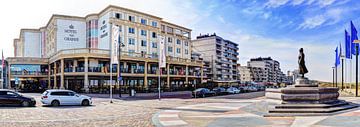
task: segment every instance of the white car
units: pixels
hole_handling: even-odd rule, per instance
[[[64,90],[55,89],[51,90],[47,90],[42,94],[41,101],[44,105],[58,106],[63,105],[77,105],[88,106],[92,104],[92,98],[84,95],[80,95],[73,91],[69,90]]]
[[[241,93],[240,92],[240,90],[234,87],[229,87],[226,91],[231,94]]]

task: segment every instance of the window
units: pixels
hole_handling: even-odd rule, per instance
[[[152,57],[157,57],[157,52],[153,52],[152,55]]]
[[[177,53],[181,53],[180,48],[177,48]]]
[[[181,42],[178,38],[177,40],[177,44],[180,45],[181,43]]]
[[[146,46],[147,45],[147,41],[145,40],[141,40],[141,46]]]
[[[141,19],[141,24],[146,25],[147,25],[147,20],[145,19]]]
[[[135,50],[129,50],[129,56],[133,56],[135,52]]]
[[[152,36],[153,38],[157,38],[156,33],[154,32],[152,32]]]
[[[169,46],[168,48],[168,52],[172,52],[173,50],[173,48]]]
[[[141,34],[142,36],[146,36],[147,35],[147,31],[145,30],[141,30]]]
[[[67,92],[52,92],[51,95],[56,96],[69,96],[69,93]]]
[[[188,46],[188,42],[186,40],[185,42],[185,46]]]
[[[168,40],[169,44],[170,43],[172,42],[172,38],[169,37]]]
[[[157,48],[157,43],[156,42],[152,42],[152,48]]]
[[[185,54],[188,54],[188,49],[185,49]]]
[[[135,33],[135,29],[130,27],[129,26],[129,31],[127,32],[134,34]]]
[[[135,45],[135,39],[133,38],[129,38],[129,42],[128,40],[129,45]]]
[[[9,92],[11,91],[7,92],[7,96],[14,96],[12,97],[17,96],[19,95],[13,92]]]
[[[157,27],[157,22],[153,21],[152,24],[153,27]]]
[[[134,22],[135,22],[135,16],[129,16],[129,21]]]
[[[121,19],[122,17],[123,16],[119,13],[116,13],[115,16],[116,19]]]

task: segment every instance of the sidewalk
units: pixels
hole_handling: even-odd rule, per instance
[[[119,94],[113,94],[113,97],[114,99],[158,99],[158,93],[136,93],[135,96],[129,96],[129,94],[123,94],[125,93],[121,94],[121,98],[119,96]],[[192,98],[191,91],[180,91],[176,92],[162,92],[161,94],[161,98],[175,98],[188,99]],[[83,94],[91,97],[102,98],[109,98],[110,96],[110,94]]]

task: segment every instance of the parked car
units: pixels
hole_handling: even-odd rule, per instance
[[[226,92],[230,94],[233,94],[240,93],[240,90],[235,87],[228,87],[230,88],[226,89]]]
[[[226,89],[222,87],[216,87],[211,90],[214,91],[216,95],[222,95],[227,94]]]
[[[247,86],[249,87],[245,87],[246,91],[251,92],[255,92],[259,90],[255,87],[253,86]]]
[[[215,94],[215,92],[208,90],[210,89],[204,88],[199,88],[195,90],[192,92],[192,94],[194,98],[196,94],[196,97],[203,97],[214,96]]]
[[[41,101],[44,105],[58,106],[63,105],[77,105],[88,106],[92,104],[92,98],[84,95],[77,94],[76,92],[69,90],[62,90],[55,89],[51,90],[47,90],[42,94]]]
[[[0,89],[0,105],[5,106],[21,106],[26,107],[35,106],[36,104],[36,102],[34,98],[32,97],[28,97],[16,92],[10,90],[4,89]]]

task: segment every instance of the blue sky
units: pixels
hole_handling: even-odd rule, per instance
[[[281,62],[281,67],[284,72],[297,68],[297,61],[298,49],[301,47],[305,48],[307,66],[311,72],[307,75],[311,78],[326,81],[332,81],[332,68],[334,61],[334,50],[337,44],[344,42],[344,30],[349,28],[351,19],[358,28],[360,22],[359,18],[360,10],[359,8],[360,2],[347,0],[263,0],[259,1],[241,0],[229,0],[225,2],[221,1],[211,1],[209,4],[199,3],[200,8],[212,8],[212,11],[208,18],[203,18],[204,22],[194,26],[195,33],[199,32],[215,31],[222,36],[240,44],[240,63],[244,65],[249,58],[261,56],[270,56]],[[348,61],[346,69],[350,69]],[[348,81],[351,79],[344,79]]]
[[[360,22],[360,3],[356,0],[92,0],[91,2],[87,0],[56,0],[52,1],[44,0],[33,0],[29,1],[17,0],[12,0],[0,5],[0,15],[9,19],[7,20],[0,20],[0,26],[3,30],[0,33],[0,48],[3,49],[6,57],[13,56],[13,49],[12,45],[13,39],[18,37],[21,28],[38,28],[46,24],[52,14],[59,14],[79,16],[84,16],[91,13],[96,13],[100,11],[110,4],[144,12],[161,17],[165,20],[180,25],[184,26],[193,30],[192,35],[193,40],[198,34],[214,33],[239,44],[239,63],[244,65],[250,58],[262,56],[265,57],[269,56],[281,62],[282,71],[292,70],[297,68],[297,57],[299,48],[303,47],[306,54],[306,63],[310,71],[308,75],[311,79],[316,79],[326,81],[332,81],[332,72],[331,68],[334,63],[334,50],[337,45],[344,40],[344,29],[349,29],[349,23],[352,19],[359,30]]]

